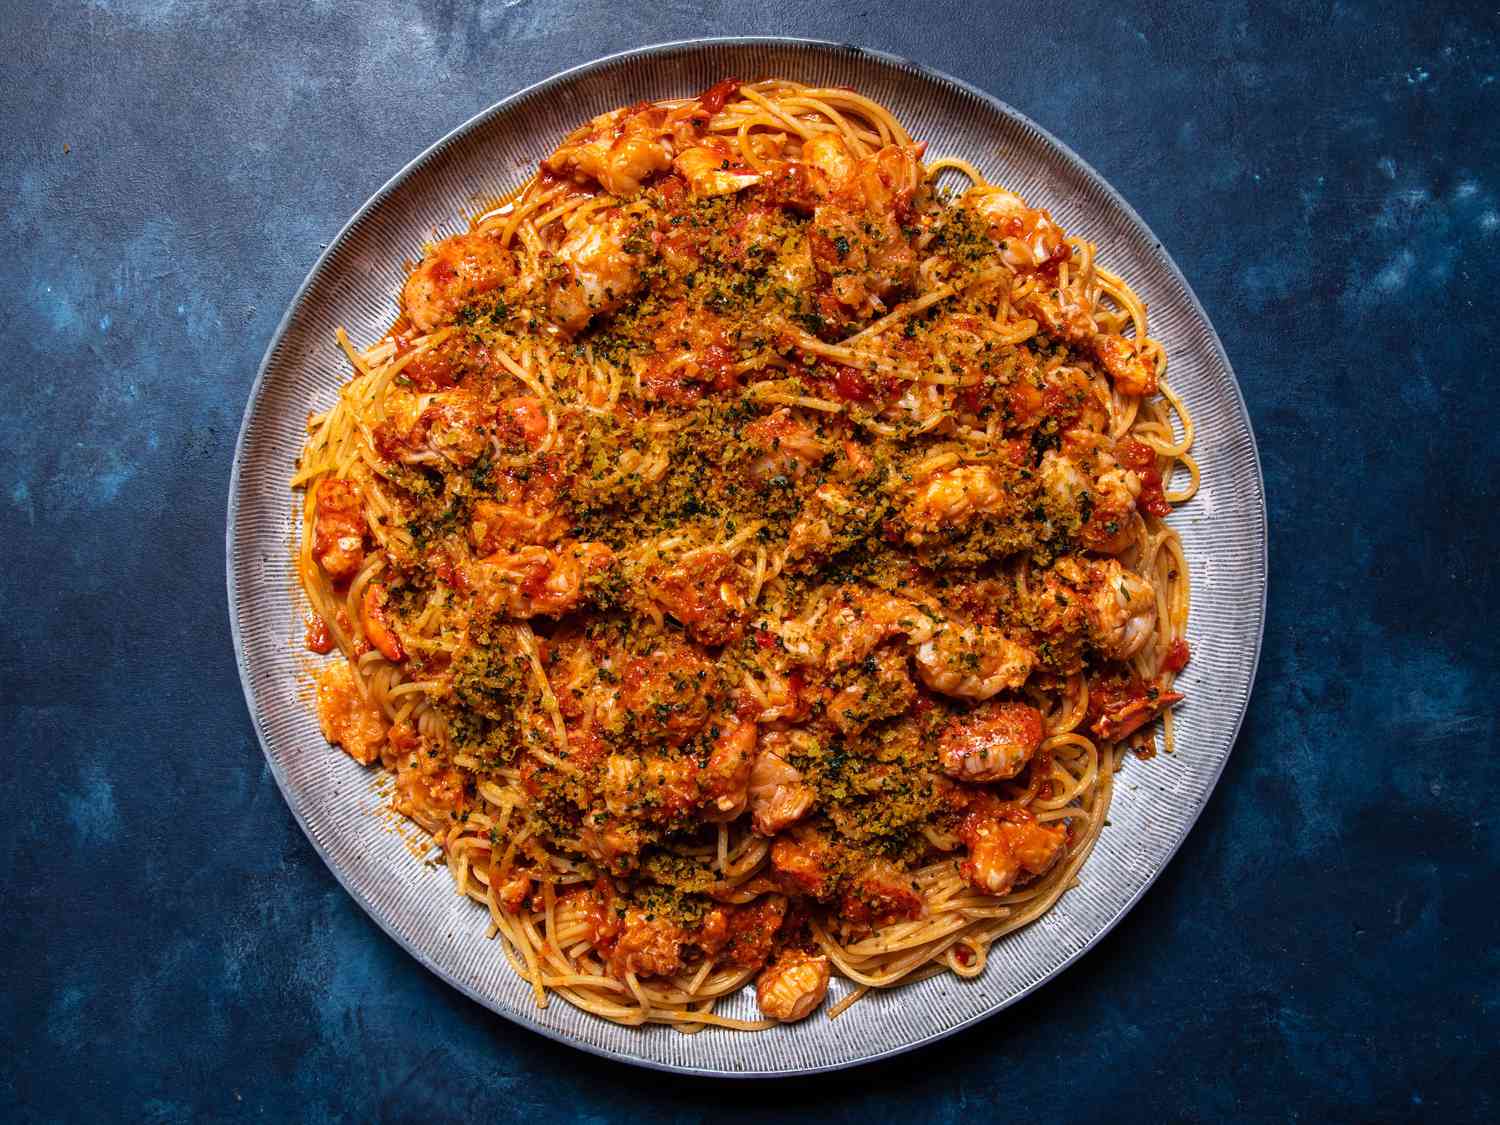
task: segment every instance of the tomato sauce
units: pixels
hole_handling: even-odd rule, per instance
[[[309,611],[305,618],[305,646],[309,651],[322,655],[327,654],[332,651],[334,644],[327,622],[316,612]]]
[[[833,385],[835,393],[841,400],[864,403],[874,399],[874,387],[866,376],[856,368],[845,366],[838,366],[833,377]]]
[[[704,111],[710,114],[715,114],[721,111],[730,96],[736,93],[742,84],[738,78],[730,77],[719,81],[699,95],[697,101]]]
[[[1190,659],[1190,651],[1186,642],[1179,638],[1172,642],[1162,662],[1162,670],[1172,672],[1179,672],[1186,666]]]
[[[1157,465],[1157,455],[1152,448],[1133,438],[1126,438],[1117,444],[1116,455],[1121,464],[1137,473],[1141,479],[1142,489],[1136,500],[1137,510],[1163,518],[1172,511],[1172,505],[1165,497],[1163,481]]]

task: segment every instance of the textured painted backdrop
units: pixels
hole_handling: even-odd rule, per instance
[[[0,413],[0,788],[7,810],[0,822],[0,1114],[7,1118],[266,1119],[746,1118],[770,1111],[835,1120],[916,1119],[1494,1119],[1497,1107],[1496,742],[1496,362],[1500,224],[1500,20],[1478,5],[1323,4],[918,6],[889,3],[493,3],[228,5],[198,0],[7,4],[0,89],[4,397]],[[231,655],[223,588],[223,515],[233,438],[257,362],[280,314],[320,248],[367,195],[427,143],[501,96],[564,67],[631,45],[715,33],[784,33],[848,40],[912,56],[990,89],[1063,138],[1122,190],[1172,251],[1218,326],[1257,425],[1271,507],[1271,600],[1260,680],[1241,742],[1201,823],[1153,891],[1100,947],[1038,995],[946,1043],[862,1072],[747,1087],[642,1073],[573,1052],[506,1023],[437,982],[377,930],[323,868],[287,813],[256,747]]]

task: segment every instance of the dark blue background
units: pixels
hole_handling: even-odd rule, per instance
[[[89,5],[9,4],[0,20],[0,173],[4,187],[0,441],[0,824],[4,882],[0,910],[0,1117],[485,1119],[639,1116],[718,1121],[773,1109],[831,1120],[1151,1120],[1485,1118],[1497,1113],[1496,741],[1497,247],[1500,242],[1500,22],[1477,5],[1313,4],[919,6],[913,3],[492,3],[232,5],[104,0]],[[232,658],[223,591],[223,524],[232,445],[254,372],[275,324],[320,248],[379,183],[434,139],[500,97],[563,68],[634,44],[747,31],[846,39],[915,57],[995,92],[1068,142],[1137,206],[1195,286],[1236,366],[1260,442],[1270,507],[1271,596],[1259,682],[1240,744],[1201,823],[1154,890],[1099,948],[1039,994],[951,1041],[873,1068],[810,1080],[739,1087],[641,1072],[583,1055],[506,1023],[433,979],[370,922],[326,871],[290,818],[256,747]]]

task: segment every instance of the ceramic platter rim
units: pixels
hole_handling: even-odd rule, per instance
[[[231,626],[242,683],[260,744],[293,816],[345,889],[395,941],[446,982],[508,1019],[572,1046],[629,1063],[678,1072],[739,1077],[808,1074],[874,1061],[932,1042],[998,1011],[1051,980],[1106,934],[1143,894],[1186,837],[1222,772],[1245,714],[1259,656],[1265,605],[1267,543],[1263,481],[1247,411],[1219,339],[1179,270],[1131,207],[1071,150],[1008,105],[964,82],[885,53],[826,42],[777,38],[732,38],[667,43],[612,55],[559,74],[485,109],[409,163],[362,206],[313,266],[272,338],[249,396],[232,468],[226,531],[226,569]],[[1179,713],[1177,754],[1128,763],[1119,776],[1110,823],[1074,888],[1045,919],[996,943],[984,976],[968,982],[945,975],[861,1000],[835,1022],[819,1018],[753,1035],[712,1029],[685,1037],[666,1027],[622,1028],[556,1000],[540,1011],[496,944],[486,941],[484,911],[455,895],[446,872],[419,864],[388,818],[381,818],[378,778],[324,744],[307,699],[308,656],[295,648],[300,603],[292,563],[292,500],[287,484],[307,413],[329,403],[346,367],[331,335],[342,324],[357,342],[376,338],[393,316],[402,260],[417,258],[424,239],[458,230],[479,199],[517,184],[557,137],[596,112],[643,98],[688,95],[728,74],[851,85],[888,103],[934,154],[963,155],[1035,204],[1050,207],[1065,228],[1101,243],[1101,259],[1131,280],[1151,308],[1152,333],[1168,346],[1171,384],[1187,401],[1199,425],[1195,451],[1205,469],[1203,493],[1171,518],[1183,535],[1195,589],[1189,636],[1195,657],[1181,679],[1189,698]],[[750,1013],[751,998],[742,994],[724,1011]]]

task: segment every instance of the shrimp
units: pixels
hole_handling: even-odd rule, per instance
[[[1038,290],[1020,302],[1020,311],[1036,320],[1046,334],[1079,346],[1090,346],[1098,333],[1097,323],[1093,315],[1091,302],[1081,285],[1071,282],[1069,285]]]
[[[489,447],[485,434],[486,412],[470,393],[458,389],[436,395],[418,417],[404,440],[412,452],[403,456],[404,461],[435,453],[460,468],[474,463]]]
[[[362,765],[371,765],[379,758],[387,736],[387,723],[379,706],[362,694],[355,680],[352,666],[346,661],[340,660],[320,670],[316,675],[318,719],[326,741],[343,748],[348,755]]]
[[[610,872],[619,875],[628,874],[636,868],[638,854],[647,841],[647,836],[637,822],[595,814],[594,822],[585,824],[580,831],[579,838],[584,852]]]
[[[690,758],[678,758],[655,754],[639,757],[618,753],[605,758],[602,790],[607,808],[615,816],[626,819],[671,821],[682,816],[697,804],[700,796],[697,763]]]
[[[827,484],[819,487],[806,502],[788,532],[786,559],[790,562],[806,559],[825,559],[832,551],[836,539],[831,517],[845,502],[843,491],[835,485]]]
[[[985,802],[972,809],[960,825],[959,836],[968,849],[968,858],[960,864],[960,873],[979,891],[993,895],[1003,895],[1011,891],[1023,872],[1031,876],[1040,876],[1052,868],[1066,851],[1067,831],[1062,826],[1050,827],[1039,823],[1029,811],[1019,806]]]
[[[1020,311],[1036,320],[1045,333],[1091,352],[1110,378],[1115,388],[1123,395],[1142,396],[1156,393],[1158,385],[1157,369],[1141,357],[1136,341],[1117,334],[1100,332],[1092,310],[1092,301],[1078,279],[1065,286],[1038,289],[1020,302]]]
[[[1025,683],[1036,663],[1036,655],[994,626],[947,624],[917,648],[916,657],[918,674],[927,687],[942,694],[980,701],[989,699],[1000,691],[1018,688]]]
[[[726,967],[746,969],[763,967],[771,953],[776,935],[782,927],[787,910],[787,900],[782,894],[763,894],[752,903],[727,909],[727,933],[715,963]]]
[[[643,976],[670,976],[682,968],[682,946],[690,940],[691,935],[683,926],[655,913],[632,907],[626,911],[620,933],[608,955],[607,966],[610,975],[622,979],[628,974]]]
[[[907,541],[919,546],[938,533],[960,527],[975,517],[1008,511],[1015,505],[996,469],[988,465],[964,465],[936,473],[920,485],[902,513]]]
[[[985,222],[992,238],[999,243],[1003,262],[1017,271],[1035,271],[1053,262],[1065,260],[1072,255],[1064,233],[1047,210],[1029,207],[1017,193],[1001,188],[971,190],[963,204]]]
[[[750,464],[749,473],[762,483],[778,480],[800,480],[808,470],[819,464],[829,451],[829,446],[818,435],[815,427],[798,413],[783,407],[746,425],[743,432],[746,442],[761,453]]]
[[[791,894],[805,894],[825,902],[837,888],[838,876],[832,844],[825,833],[804,825],[792,828],[789,833],[777,836],[771,848],[771,863],[773,878]]]
[[[920,644],[930,639],[937,631],[942,619],[936,611],[918,603],[877,589],[843,598],[837,608],[825,615],[811,637],[787,644],[790,651],[831,669],[863,660],[887,639],[903,634],[909,643]]]
[[[646,258],[644,247],[650,244],[644,240],[631,240],[640,222],[619,207],[605,212],[599,212],[569,235],[555,251],[554,257],[563,268],[564,275],[547,286],[545,298],[552,318],[562,333],[570,336],[585,327],[594,316],[611,313],[622,306],[641,286]],[[642,249],[634,249],[638,241]]]
[[[1135,341],[1115,334],[1097,334],[1092,341],[1094,354],[1111,378],[1116,388],[1121,394],[1139,396],[1155,394],[1159,388],[1156,368],[1141,357]]]
[[[1077,366],[1063,364],[1043,372],[1033,372],[1016,379],[1008,388],[1006,406],[1017,430],[1031,430],[1045,420],[1054,420],[1063,431],[1079,430],[1089,433],[1103,433],[1108,429],[1111,415],[1108,385],[1103,378],[1095,378]]]
[[[833,483],[827,483],[820,486],[806,502],[789,530],[787,544],[787,560],[793,562],[804,559],[821,560],[858,541],[868,528],[874,511],[872,505],[863,501],[848,487]]]
[[[400,663],[406,659],[405,650],[386,609],[389,595],[385,585],[372,582],[366,587],[361,603],[360,621],[366,638],[385,658],[393,663]]]
[[[782,1022],[793,1022],[806,1018],[821,1004],[826,995],[830,977],[830,966],[828,957],[790,949],[782,954],[761,972],[756,983],[757,1003],[764,1016]]]
[[[692,195],[699,198],[733,194],[759,183],[763,178],[730,154],[727,146],[714,147],[707,143],[684,150],[674,160],[671,167],[685,180]]]
[[[1153,586],[1138,574],[1124,569],[1115,559],[1095,561],[1092,566],[1090,579],[1091,593],[1086,604],[1096,646],[1110,659],[1127,660],[1143,647],[1156,624],[1156,600]]]
[[[515,552],[499,552],[486,557],[469,567],[469,585],[486,593],[491,608],[518,619],[540,616],[559,617],[583,604],[591,590],[615,563],[613,552],[606,544],[590,541],[562,543],[555,547],[527,546]]]
[[[627,106],[596,117],[570,134],[542,164],[542,170],[583,184],[592,179],[612,195],[623,197],[638,192],[649,178],[670,168],[676,151],[691,151],[710,119],[721,111],[727,98],[739,88],[738,80],[726,79],[705,90],[695,99],[671,109],[654,105]]]
[[[672,976],[684,968],[683,946],[695,947],[704,957],[717,959],[721,952],[728,951],[727,960],[740,967],[753,968],[765,958],[755,959],[762,945],[768,947],[785,911],[784,900],[760,908],[750,907],[739,910],[723,907],[710,908],[691,928],[664,916],[656,909],[631,907],[612,931],[606,929],[599,944],[608,948],[607,967],[611,975]]]
[[[772,282],[783,287],[790,293],[804,293],[814,288],[818,279],[818,271],[813,259],[811,243],[807,236],[799,233],[788,236],[772,262],[768,266],[768,275]]]
[[[704,645],[721,646],[738,640],[748,619],[748,606],[742,589],[743,575],[729,554],[716,550],[699,551],[676,566],[648,577],[647,586],[651,599],[684,626],[689,635]]]
[[[549,426],[546,408],[540,399],[533,395],[523,394],[511,396],[501,401],[496,410],[497,432],[503,444],[511,446],[532,449],[538,448],[545,439]]]
[[[539,653],[562,714],[569,722],[589,729],[591,733],[597,733],[593,723],[583,724],[578,721],[597,711],[602,698],[613,689],[613,675],[603,671],[601,665],[608,661],[608,655],[593,644],[578,630],[564,627],[549,638],[539,639]]]
[[[904,872],[889,860],[875,859],[865,864],[853,877],[841,896],[839,912],[840,918],[859,925],[880,926],[896,921],[920,918],[926,913],[926,904],[910,874]]]
[[[424,257],[408,278],[402,290],[401,306],[408,320],[420,331],[429,332],[451,322],[460,309],[475,298],[503,286],[514,277],[515,267],[511,253],[494,237],[486,233],[471,232],[451,236],[427,247]]]
[[[1039,467],[1039,474],[1050,517],[1066,524],[1076,523],[1079,541],[1086,548],[1109,554],[1117,554],[1127,549],[1134,540],[1136,500],[1141,490],[1141,479],[1134,471],[1120,467],[1112,455],[1088,442],[1075,442],[1071,430],[1061,450],[1047,450]]]
[[[735,353],[731,346],[725,320],[711,310],[693,305],[684,299],[666,305],[653,319],[654,352],[644,358],[637,370],[641,395],[647,401],[691,406],[711,389],[726,390],[738,384],[734,369]]]
[[[893,292],[910,286],[916,277],[917,254],[902,222],[911,216],[912,201],[921,184],[919,146],[887,146],[869,157],[857,159],[837,133],[826,133],[805,142],[802,155],[814,193],[823,199],[815,208],[810,244],[813,261],[836,301],[861,316],[885,310],[884,299]]]
[[[604,763],[600,791],[607,808],[613,815],[623,817],[633,812],[637,805],[635,794],[642,765],[641,760],[631,755],[621,753],[608,755]]]
[[[1165,690],[1157,683],[1122,673],[1112,673],[1091,678],[1089,683],[1088,716],[1091,730],[1105,741],[1118,742],[1138,730],[1168,707],[1184,698],[1183,693]]]
[[[815,191],[825,196],[853,179],[857,166],[857,160],[845,141],[836,133],[826,132],[817,135],[805,142],[802,149],[802,162],[816,174],[813,181]]]
[[[876,467],[876,462],[869,448],[858,440],[846,439],[843,443],[843,459],[835,466],[835,475],[844,480],[854,480],[872,473]]]
[[[1089,494],[1090,480],[1078,461],[1057,450],[1048,450],[1044,455],[1038,469],[1044,495],[1049,504],[1053,515],[1076,514],[1080,497]]]
[[[466,803],[466,777],[462,770],[444,766],[438,758],[418,751],[398,758],[395,766],[396,780],[392,804],[395,809],[434,834],[445,829],[463,813]]]
[[[508,547],[552,545],[565,536],[570,527],[566,517],[553,507],[522,502],[513,503],[482,499],[474,502],[468,536],[476,549],[486,554],[494,554]]]
[[[908,653],[903,649],[886,647],[878,650],[858,667],[859,674],[836,694],[826,707],[825,715],[845,736],[854,737],[872,723],[907,712],[916,701],[917,691],[908,671]]]
[[[1041,713],[1035,708],[1024,704],[992,701],[949,719],[938,736],[938,755],[943,772],[960,781],[985,783],[1013,778],[1026,766],[1040,745],[1043,733]]]
[[[754,718],[763,724],[777,723],[794,724],[804,722],[811,713],[814,693],[809,691],[805,675],[801,669],[795,668],[786,674],[770,669],[761,669],[762,679],[761,686],[765,694],[764,705]],[[776,646],[775,634],[766,627],[754,632],[757,642],[772,648]]]
[[[716,667],[689,644],[665,645],[648,654],[630,660],[623,670],[617,692],[600,702],[598,717],[605,729],[615,734],[634,733],[645,743],[662,742],[672,746],[682,745],[707,723],[713,701],[713,674]]]
[[[534,885],[532,877],[529,873],[522,871],[513,871],[508,879],[498,885],[495,890],[495,897],[508,913],[514,915],[519,914],[527,899],[532,895]]]
[[[358,493],[351,481],[329,477],[318,482],[315,492],[316,515],[313,532],[312,555],[334,583],[346,582],[362,568],[364,560],[364,539],[367,528]]]
[[[749,800],[753,832],[770,838],[805,816],[812,810],[816,800],[815,791],[804,780],[800,771],[790,764],[788,758],[801,741],[814,741],[804,732],[768,732],[761,736],[759,752],[755,759],[749,779]]]
[[[1156,393],[1158,381],[1155,367],[1141,358],[1135,341],[1113,333],[1102,333],[1093,312],[1093,303],[1081,277],[1076,275],[1065,285],[1041,286],[1020,301],[1019,311],[1035,319],[1046,334],[1090,350],[1122,394],[1140,396]],[[1030,208],[1013,192],[997,191],[979,198],[973,209],[989,222],[990,235],[1000,241],[1002,260],[1018,271],[1033,271],[1070,259],[1073,251],[1047,211]]]
[[[542,164],[543,170],[584,184],[592,179],[612,195],[626,197],[639,191],[647,178],[668,168],[672,160],[672,143],[665,133],[669,128],[665,112],[658,107],[635,108],[627,106],[596,117],[569,136]]]
[[[724,261],[748,269],[770,264],[769,259],[782,253],[784,249],[795,249],[787,244],[799,241],[795,235],[789,238],[778,211],[758,200],[746,203],[740,218],[733,222],[725,233],[725,242],[722,253]]]
[[[707,764],[699,775],[703,802],[707,806],[704,816],[708,821],[726,821],[735,819],[744,811],[747,804],[757,742],[757,728],[754,722],[735,721],[727,720],[722,731],[715,740]]]
[[[1054,653],[1051,663],[1061,672],[1074,672],[1082,663],[1077,649],[1079,640],[1089,641],[1106,659],[1127,660],[1141,649],[1155,628],[1157,611],[1154,590],[1143,577],[1124,568],[1117,559],[1089,559],[1078,555],[1058,559],[1044,577],[1035,597],[1036,632],[1049,643]]]
[[[855,158],[839,134],[825,133],[804,144],[803,159],[823,177],[827,194],[837,200],[861,204],[874,211],[893,212],[902,217],[909,213],[913,197],[920,188],[923,177],[920,160],[924,145],[887,145],[864,159]]]
[[[1131,517],[1142,488],[1141,478],[1134,471],[1114,465],[1103,469],[1095,479],[1091,517],[1081,530],[1081,540],[1087,548],[1109,554],[1117,554],[1128,548],[1134,539],[1129,530],[1134,522]]]

